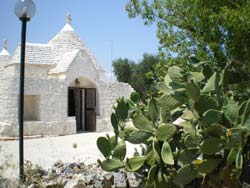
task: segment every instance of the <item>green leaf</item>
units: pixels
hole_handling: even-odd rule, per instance
[[[243,132],[242,128],[230,128],[232,129],[228,129],[227,133],[230,134],[228,133],[232,134],[229,136],[229,141],[226,146],[229,150],[230,149],[234,147],[241,147],[243,141],[242,136],[242,130]]]
[[[117,158],[121,160],[125,160],[124,159],[126,155],[126,145],[124,141],[120,141],[116,146],[114,149],[112,156],[112,157]]]
[[[130,172],[134,172],[140,169],[143,165],[145,161],[146,157],[144,156],[136,156],[138,157],[133,157],[126,160],[125,167],[126,170]]]
[[[187,120],[191,120],[195,119],[195,117],[192,111],[187,109],[186,108],[183,112],[182,116],[181,117],[182,119]]]
[[[172,96],[168,95],[164,95],[159,99],[160,105],[164,111],[168,111],[169,112],[173,110],[181,105],[181,102],[176,99]]]
[[[190,164],[197,158],[199,154],[198,151],[200,150],[193,148],[189,149],[187,149],[181,150],[180,154],[179,159],[183,164]]]
[[[212,155],[218,152],[223,148],[223,144],[220,138],[214,137],[210,137],[212,138],[209,138],[205,140],[204,141],[201,145],[200,148],[201,152],[208,155]]]
[[[207,136],[212,136],[217,137],[224,136],[226,132],[226,128],[223,126],[219,124],[214,124],[210,125],[207,129],[204,130],[204,134]]]
[[[242,169],[243,165],[243,158],[242,151],[240,148],[236,156],[235,165],[237,169]]]
[[[152,147],[151,149],[146,155],[146,163],[151,166],[155,165],[156,161],[154,150],[152,150]]]
[[[111,116],[111,123],[113,127],[113,128],[116,132],[118,130],[118,126],[119,122],[118,121],[115,113],[112,113]]]
[[[124,166],[123,162],[122,162],[118,159],[107,159],[101,162],[102,161],[98,161],[98,162],[101,166],[101,168],[105,171],[110,172],[118,170],[121,168],[125,167]]]
[[[188,133],[189,134],[194,135],[196,131],[194,125],[186,121],[184,122],[182,122],[178,125],[183,128],[184,133]]]
[[[172,81],[168,74],[167,74],[164,79],[164,82],[167,87],[169,87],[169,86]]]
[[[205,127],[207,127],[212,124],[217,123],[221,123],[222,121],[223,116],[222,112],[219,112],[221,111],[211,109],[211,110],[206,111],[203,116],[201,120],[201,124]]]
[[[178,170],[176,175],[173,180],[175,184],[180,185],[185,185],[189,183],[193,180],[198,176],[198,171],[194,166],[189,164],[184,166]]]
[[[97,146],[98,148],[105,158],[109,157],[111,153],[111,145],[108,139],[104,137],[99,137],[97,140]]]
[[[150,136],[152,136],[152,134],[151,133],[139,130],[133,130],[135,131],[131,131],[126,139],[129,142],[133,144],[140,144],[145,143]]]
[[[232,148],[229,153],[227,157],[227,163],[230,164],[235,162],[236,161],[236,157],[238,152],[238,148]]]
[[[221,159],[205,159],[202,163],[198,165],[198,168],[199,172],[203,173],[208,174],[214,171],[222,161]]]
[[[242,119],[242,125],[244,125],[249,131],[250,129],[250,98],[246,104]]]
[[[215,83],[216,73],[214,73],[208,80],[202,91],[202,93],[207,93],[211,92],[215,90]]]
[[[206,111],[214,109],[214,110],[218,110],[218,105],[217,101],[208,95],[201,95],[199,101],[197,101],[194,105],[195,110],[197,111],[200,116],[202,116],[205,111],[206,113]]]
[[[137,92],[132,92],[130,95],[131,102],[132,100],[134,103],[138,103],[140,100],[140,94]]]
[[[144,115],[140,114],[136,114],[134,118],[133,117],[133,122],[134,126],[140,130],[147,132],[151,132],[150,133],[154,131],[153,124],[152,122],[147,119]]]
[[[234,124],[234,125],[238,123],[238,120],[239,112],[237,103],[234,100],[230,99],[229,99],[228,103],[224,108],[224,114],[227,119],[232,123],[230,124]]]
[[[156,131],[155,134],[155,135],[157,139],[157,140],[164,141],[168,140],[172,138],[176,132],[176,127],[174,125],[170,124],[166,124],[159,126]]]
[[[122,119],[123,120],[127,119],[129,106],[128,105],[124,100],[123,98],[123,100],[119,100],[118,103],[117,107],[116,108],[116,113],[117,117]]]
[[[246,105],[248,101],[243,101],[240,105],[239,110],[239,114],[240,116],[243,115]]]
[[[117,144],[117,136],[112,136],[109,140],[111,146],[111,150],[113,150]]]
[[[151,119],[151,120],[155,122],[155,120],[156,122],[158,118],[159,120],[159,109],[160,111],[159,106],[159,101],[155,99],[150,99],[149,103],[148,101],[147,109],[149,116]]]
[[[169,144],[167,141],[165,141],[162,147],[161,153],[162,159],[164,163],[170,165],[174,165],[174,160],[170,145]]]
[[[156,162],[159,164],[161,164],[161,161],[159,153],[160,155],[160,147],[158,142],[154,140],[153,141],[153,145],[152,143],[154,156]]]
[[[153,183],[155,181],[156,175],[158,168],[158,166],[157,165],[153,165],[149,170],[147,180],[148,182]]]
[[[194,135],[191,134],[187,135],[184,139],[184,143],[187,148],[195,148],[199,146],[201,141],[202,141],[202,136],[198,135]]]
[[[202,79],[203,81],[205,77],[204,76],[201,72],[190,72],[190,80],[197,84],[198,83],[202,81]]]
[[[187,83],[186,86],[186,90],[189,97],[196,102],[199,100],[200,96],[200,91],[199,87],[195,84],[191,82],[189,83]]]
[[[183,70],[180,68],[176,66],[173,66],[168,69],[168,74],[171,80],[176,81],[182,80],[183,78],[183,73],[182,75]]]
[[[167,86],[166,85],[164,82],[161,82],[157,83],[157,84],[156,88],[160,91],[164,93],[165,95],[169,95],[174,93],[174,90],[173,90]]]
[[[170,86],[172,90],[179,91],[185,91],[185,83],[181,82],[174,81],[170,83]]]

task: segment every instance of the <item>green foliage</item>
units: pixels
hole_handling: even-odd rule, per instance
[[[139,170],[143,165],[145,161],[146,158],[143,156],[136,156],[138,157],[133,157],[126,160],[125,167],[126,170],[130,172],[134,172]]]
[[[174,165],[174,160],[170,145],[169,144],[166,140],[163,144],[161,152],[162,159],[165,164],[170,165]]]
[[[114,70],[114,72],[116,76],[118,81],[128,83],[130,82],[130,77],[132,74],[132,70],[135,65],[135,63],[127,59],[123,59],[119,58],[121,59],[114,60],[113,65],[112,63]]]
[[[113,155],[112,156],[113,158],[117,158],[121,160],[125,160],[124,159],[126,155],[126,145],[124,141],[120,141],[115,147],[113,151]]]
[[[175,66],[169,69],[169,73],[162,84],[162,90],[157,97],[150,96],[147,101],[135,100],[134,93],[130,99],[120,99],[111,118],[114,129],[115,137],[107,138],[102,137],[98,139],[98,147],[106,159],[100,163],[103,169],[107,171],[112,171],[120,168],[124,168],[128,171],[135,172],[145,176],[147,188],[159,188],[204,187],[219,188],[223,187],[234,188],[238,187],[243,183],[242,179],[243,169],[247,168],[249,174],[250,168],[246,166],[250,160],[250,154],[249,150],[250,146],[250,101],[240,97],[240,93],[237,88],[233,88],[231,83],[226,81],[226,77],[231,77],[233,73],[226,69],[221,71],[212,68],[208,71],[208,64],[195,61],[195,65],[191,64],[189,68],[179,68]],[[134,157],[125,157],[126,151],[126,142],[134,144],[141,144],[142,150],[137,152]],[[128,119],[132,119],[132,123],[128,124]],[[103,145],[107,146],[104,151]],[[246,177],[243,181],[248,181]]]
[[[157,93],[157,92],[154,86],[154,83],[156,79],[156,75],[155,72],[154,67],[158,64],[159,60],[158,56],[146,54],[144,54],[142,60],[141,60],[137,63],[131,60],[125,59],[120,59],[122,58],[113,61],[114,74],[119,82],[123,82],[128,83],[140,94],[142,99],[145,100],[148,94]],[[131,100],[135,100],[138,99],[135,95]]]
[[[116,171],[117,170],[125,166],[124,165],[119,159],[107,159],[103,161],[99,161],[98,159],[98,163],[101,165],[102,169],[108,172]]]
[[[199,101],[200,95],[201,93],[199,88],[196,84],[192,83],[187,83],[186,86],[186,90],[189,97],[195,102]]]
[[[201,152],[207,155],[212,155],[218,153],[216,152],[220,152],[223,147],[222,142],[220,138],[212,137],[209,138],[205,140],[204,141],[201,145],[200,148]]]
[[[110,156],[111,152],[111,145],[108,139],[104,137],[99,137],[97,141],[97,144],[98,148],[104,156],[105,158],[106,156],[106,158]]]
[[[157,66],[158,75],[165,75],[164,67],[168,67],[172,65],[187,66],[187,62],[197,65],[200,58],[203,61],[213,62],[220,67],[224,67],[227,63],[231,65],[231,69],[235,74],[233,75],[239,79],[249,80],[250,74],[250,52],[249,40],[250,16],[249,12],[250,6],[250,1],[248,0],[189,0],[129,0],[126,7],[129,16],[133,18],[139,16],[143,19],[145,25],[155,24],[157,27],[157,35],[160,45],[159,55],[164,60]],[[212,76],[206,73],[205,77],[209,76]]]
[[[155,133],[156,138],[161,141],[167,141],[171,139],[174,135],[176,132],[176,127],[174,125],[170,124],[162,124],[164,125],[160,125],[157,129]]]
[[[198,176],[198,169],[193,165],[187,164],[189,165],[185,165],[177,171],[177,173],[173,180],[177,185],[185,185],[189,183]]]

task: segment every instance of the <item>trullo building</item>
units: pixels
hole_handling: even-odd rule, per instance
[[[128,84],[119,82],[107,83],[102,80],[103,70],[97,63],[95,59],[86,46],[76,35],[70,23],[70,18],[60,32],[46,44],[30,43],[26,44],[25,90],[24,120],[24,135],[60,135],[73,134],[79,131],[105,131],[111,129],[110,120],[110,115],[112,111],[112,106],[115,105],[117,98],[122,97],[128,98],[133,89]],[[18,46],[15,52],[12,56],[8,53],[6,42],[0,53],[0,136],[18,136],[18,107],[19,76],[20,54],[20,46]]]

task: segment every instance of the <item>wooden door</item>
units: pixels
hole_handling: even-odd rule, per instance
[[[74,95],[75,109],[76,125],[77,131],[83,130],[82,129],[82,107],[81,103],[82,99],[81,94],[81,90],[77,88],[74,88]]]
[[[96,89],[94,88],[86,88],[85,91],[85,129],[88,131],[96,131]]]
[[[85,115],[86,117],[85,110],[85,89],[81,89],[81,110],[82,108],[81,113],[81,130],[85,130],[86,129],[85,126]]]

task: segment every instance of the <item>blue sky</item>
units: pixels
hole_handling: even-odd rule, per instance
[[[100,65],[107,71],[111,71],[111,59],[115,59],[120,57],[132,59],[136,61],[140,59],[143,53],[157,53],[158,43],[156,36],[156,26],[144,26],[143,22],[140,18],[132,19],[128,18],[128,14],[125,10],[125,5],[130,0],[34,0],[37,8],[35,17],[28,23],[27,38],[27,42],[31,42],[46,43],[61,30],[65,23],[66,13],[70,12],[72,16],[72,26],[77,34],[87,45],[96,57]],[[16,0],[0,0],[0,41],[7,37],[9,44],[9,52],[13,53],[17,45],[20,41],[20,33],[21,25],[14,13],[14,7]]]

